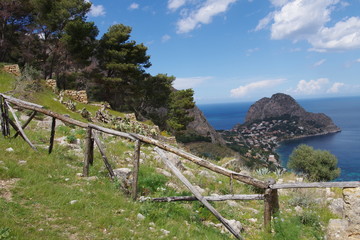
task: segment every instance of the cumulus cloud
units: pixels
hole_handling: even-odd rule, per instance
[[[132,3],[129,7],[130,10],[134,10],[139,9],[139,6],[141,6],[137,3]]]
[[[295,42],[305,40],[309,42],[312,46],[312,51],[325,52],[331,50],[347,50],[360,48],[360,17],[349,17],[344,20],[336,22],[333,26],[326,26],[331,20],[331,14],[335,9],[348,7],[348,4],[343,4],[343,1],[337,0],[296,0],[292,1],[284,0],[270,0],[276,10],[269,13],[267,16],[260,20],[255,30],[258,31],[263,29],[270,25],[271,38],[275,40],[284,39],[288,39]]]
[[[313,64],[313,67],[317,67],[323,64],[324,62],[325,64],[326,59],[322,59]]]
[[[199,85],[208,80],[212,79],[214,77],[208,76],[204,76],[206,77],[198,77],[180,78],[176,78],[174,82],[174,88],[175,88],[179,90],[184,89],[193,88]]]
[[[162,37],[162,42],[166,42],[170,40],[171,38],[172,37],[166,34]]]
[[[314,46],[313,50],[322,52],[328,49],[341,50],[348,50],[353,49],[360,48],[360,17],[352,17],[346,20],[336,23],[334,27],[324,27],[320,29],[318,34],[309,38],[309,42]]]
[[[104,16],[106,14],[105,9],[103,5],[96,5],[92,4],[90,10],[88,14],[89,16],[94,17]]]
[[[321,92],[323,92],[325,87],[328,85],[329,81],[329,79],[325,78],[319,78],[321,79],[307,81],[305,80],[300,80],[294,92],[296,93],[308,95],[315,94]]]
[[[287,80],[282,78],[280,79],[263,80],[261,81],[253,82],[249,84],[241,86],[237,88],[230,90],[231,97],[233,97],[238,98],[243,97],[256,90],[273,87]]]
[[[338,93],[341,87],[343,87],[345,84],[344,83],[336,82],[327,90],[327,93]]]
[[[184,9],[181,12],[182,17],[177,23],[177,33],[181,34],[183,33],[187,33],[199,27],[204,24],[209,24],[215,16],[228,11],[231,4],[236,2],[238,0],[205,0],[202,4],[198,5],[193,5],[194,9]],[[183,3],[175,0],[171,2],[175,2],[181,6],[185,3]],[[173,5],[173,9],[178,9],[174,7],[178,5]]]

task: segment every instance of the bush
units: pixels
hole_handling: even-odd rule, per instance
[[[303,173],[310,181],[328,181],[332,180],[336,178],[340,175],[340,170],[337,166],[338,161],[336,157],[328,151],[320,150],[315,150],[310,146],[302,144],[295,149],[290,156],[288,164],[288,168],[292,169],[297,172]]]

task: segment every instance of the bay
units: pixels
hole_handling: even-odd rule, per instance
[[[307,144],[317,149],[328,150],[338,158],[338,164],[341,169],[341,176],[335,180],[342,181],[360,181],[360,97],[344,97],[342,98],[308,99],[296,100],[307,111],[317,113],[324,113],[330,117],[336,125],[340,127],[342,131],[338,133],[305,138],[282,142],[277,151],[280,156],[281,164],[286,167],[287,162],[292,151],[300,144]],[[253,102],[245,103],[229,103],[215,104],[199,105],[199,107],[204,113],[211,125],[218,130],[231,129],[236,123],[243,123],[247,112]]]

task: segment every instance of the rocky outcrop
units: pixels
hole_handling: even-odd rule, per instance
[[[322,113],[314,113],[308,112],[297,103],[291,96],[282,93],[278,93],[269,98],[263,98],[261,99],[251,106],[246,116],[245,123],[252,123],[256,121],[279,119],[288,121],[295,122],[298,127],[305,130],[303,135],[315,135],[338,132],[340,128],[336,126],[333,122],[329,117]]]
[[[356,188],[345,188],[343,191],[344,206],[343,211],[344,215],[344,219],[331,219],[328,226],[327,231],[327,240],[334,240],[338,239],[345,240],[356,240],[360,239],[360,187]]]
[[[193,117],[194,119],[193,121],[189,123],[187,127],[187,131],[194,133],[203,137],[207,137],[211,138],[211,142],[223,145],[225,145],[225,142],[221,135],[217,132],[215,130],[210,124],[200,109],[196,106],[194,108],[189,111],[189,116]]]

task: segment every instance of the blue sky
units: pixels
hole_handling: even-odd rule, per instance
[[[308,98],[351,96],[360,96],[360,0],[190,0],[92,0],[92,7],[87,19],[95,22],[100,31],[99,38],[113,24],[121,23],[132,27],[132,39],[147,46],[152,65],[147,71],[152,74],[165,73],[176,77],[174,84],[177,89],[193,88],[195,92],[195,99],[198,104],[210,103],[253,101],[280,92],[287,93],[297,99]]]

